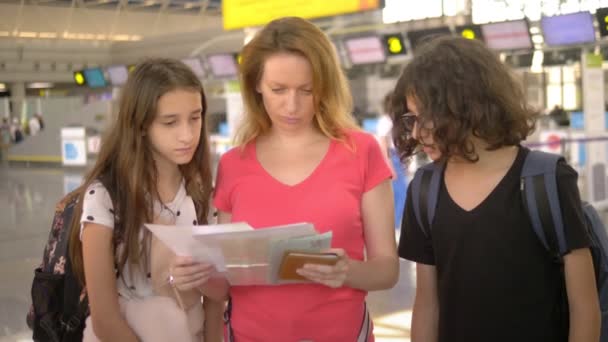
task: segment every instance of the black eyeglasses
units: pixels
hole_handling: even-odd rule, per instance
[[[419,116],[414,113],[410,112],[405,113],[401,115],[401,120],[406,130],[410,131],[414,131],[413,130],[417,123],[418,125],[419,123]]]

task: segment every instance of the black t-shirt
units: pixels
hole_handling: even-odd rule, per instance
[[[411,188],[408,194],[399,247],[399,256],[423,264],[435,265],[437,274],[439,307],[439,342],[454,341],[480,342],[517,341],[559,341],[559,316],[557,306],[562,282],[557,264],[553,262],[534,232],[523,205],[520,189],[520,175],[528,149],[520,148],[513,164],[504,177],[490,194],[480,205],[468,212],[457,205],[450,197],[442,178],[437,208],[429,239],[424,235],[415,218],[413,210]],[[565,163],[560,163],[557,168],[558,189],[563,216],[568,251],[589,246],[589,242],[585,231],[584,220],[577,184],[577,173]]]

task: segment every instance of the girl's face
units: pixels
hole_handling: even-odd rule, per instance
[[[418,105],[416,98],[411,96],[407,96],[406,99],[409,112],[404,115],[404,119],[413,122],[411,125],[413,138],[419,141],[422,146],[423,151],[428,155],[431,160],[439,160],[442,154],[434,143],[432,134],[433,126],[432,122],[429,122],[426,127],[420,127]]]
[[[189,89],[176,89],[163,95],[158,99],[156,117],[148,129],[147,134],[153,153],[155,161],[159,164],[183,165],[190,162],[199,144],[202,125],[202,101],[201,94],[197,91]]]
[[[296,54],[286,53],[277,53],[268,57],[264,63],[263,74],[256,90],[262,95],[264,106],[272,123],[273,129],[288,133],[293,133],[313,128],[313,121],[315,113],[313,94],[313,80],[312,67],[307,59]]]

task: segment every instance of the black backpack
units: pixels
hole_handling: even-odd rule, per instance
[[[521,180],[521,192],[524,205],[527,211],[535,233],[546,250],[561,268],[563,278],[563,261],[562,256],[567,250],[561,208],[559,200],[556,173],[557,164],[563,160],[563,156],[537,151],[529,151],[522,169]],[[601,312],[601,342],[608,342],[608,239],[605,227],[596,210],[591,204],[584,202],[582,204],[594,267]],[[412,198],[415,218],[427,237],[432,227],[439,195],[441,176],[445,165],[436,161],[418,169],[412,182]],[[565,279],[562,279],[560,306],[563,333],[567,337],[569,321],[567,296],[565,285]]]
[[[75,207],[78,201],[78,196],[71,192],[57,204],[51,230],[47,244],[44,250],[42,263],[35,271],[31,291],[32,304],[27,317],[27,324],[33,331],[33,341],[65,342],[82,341],[82,337],[86,318],[89,314],[88,301],[85,290],[80,284],[73,273],[69,255],[69,240],[72,220]]]

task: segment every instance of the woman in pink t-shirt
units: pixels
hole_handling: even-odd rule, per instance
[[[300,222],[311,222],[319,232],[333,231],[332,251],[340,256],[336,266],[307,265],[297,271],[311,283],[271,286],[233,286],[230,291],[232,339],[237,342],[256,341],[293,341],[338,342],[373,341],[372,327],[364,304],[367,291],[391,288],[397,282],[399,266],[393,229],[393,202],[389,171],[375,138],[358,130],[351,115],[352,99],[333,47],[326,35],[314,25],[300,18],[283,18],[269,23],[243,48],[241,69],[242,89],[246,113],[237,137],[238,146],[224,155],[219,164],[214,202],[219,214],[219,223],[244,221],[257,228]]]

